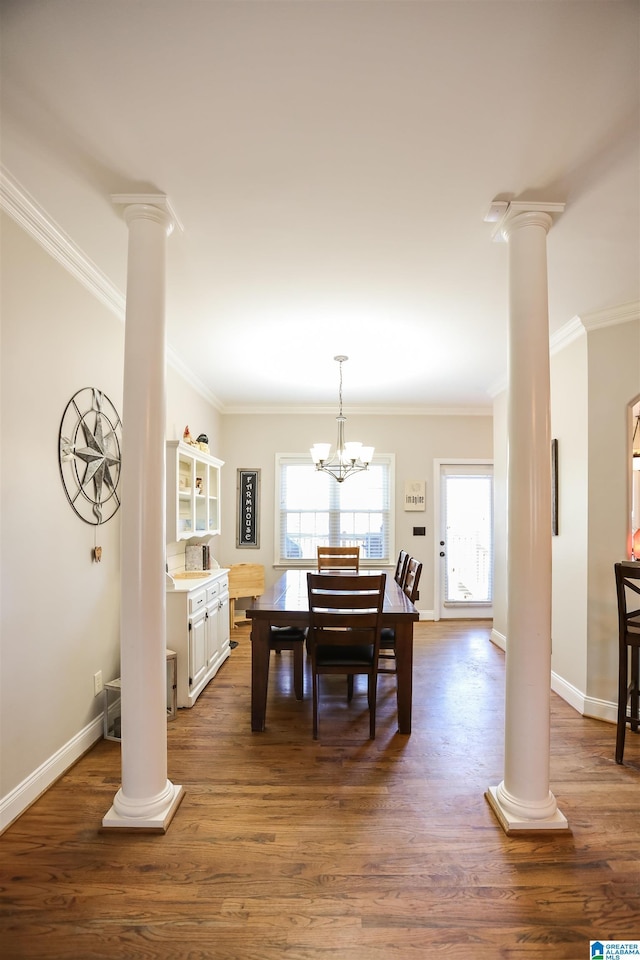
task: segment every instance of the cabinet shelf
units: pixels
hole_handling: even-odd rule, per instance
[[[167,512],[167,538],[171,543],[197,536],[209,536],[220,533],[221,527],[220,492],[220,471],[224,462],[181,441],[167,441],[166,448],[167,480],[166,492]]]

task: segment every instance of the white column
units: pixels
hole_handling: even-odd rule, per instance
[[[173,785],[167,778],[165,551],[165,277],[166,239],[174,225],[163,198],[126,196],[111,198],[117,203],[125,203],[124,215],[129,228],[124,373],[121,531],[121,623],[122,785],[102,823],[104,827],[138,828],[165,831],[183,795],[182,787]]]
[[[549,337],[546,238],[553,221],[550,212],[559,212],[563,205],[541,204],[511,204],[500,229],[509,246],[508,485],[508,540],[505,736],[505,762],[504,781],[488,790],[487,797],[506,832],[568,829],[549,786],[551,649],[551,462]]]

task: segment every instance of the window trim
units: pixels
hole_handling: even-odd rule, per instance
[[[280,557],[280,517],[282,462],[287,460],[313,466],[311,459],[308,452],[300,453],[275,453],[274,486],[274,549],[273,564],[274,568],[291,569],[295,568],[304,569],[309,569],[310,559],[291,559],[285,560]],[[389,557],[378,560],[369,559],[361,560],[360,567],[366,569],[385,569],[395,565],[395,516],[396,512],[395,493],[395,482],[396,466],[394,453],[375,453],[371,464],[387,463],[389,468],[388,484],[389,496],[388,543]],[[343,482],[348,483],[349,478]]]

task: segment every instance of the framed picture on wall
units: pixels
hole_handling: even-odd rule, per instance
[[[426,486],[425,481],[419,480],[409,480],[405,482],[404,507],[404,511],[426,511]]]
[[[260,469],[239,469],[237,471],[237,527],[236,548],[259,548]]]

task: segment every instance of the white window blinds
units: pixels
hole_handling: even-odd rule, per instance
[[[359,545],[361,549],[361,562],[389,566],[393,545],[392,515],[394,467],[393,455],[377,455],[368,469],[350,477],[342,483],[316,469],[308,456],[278,454],[276,458],[276,513],[277,521],[275,562],[289,566],[315,564],[318,545],[346,546]]]

